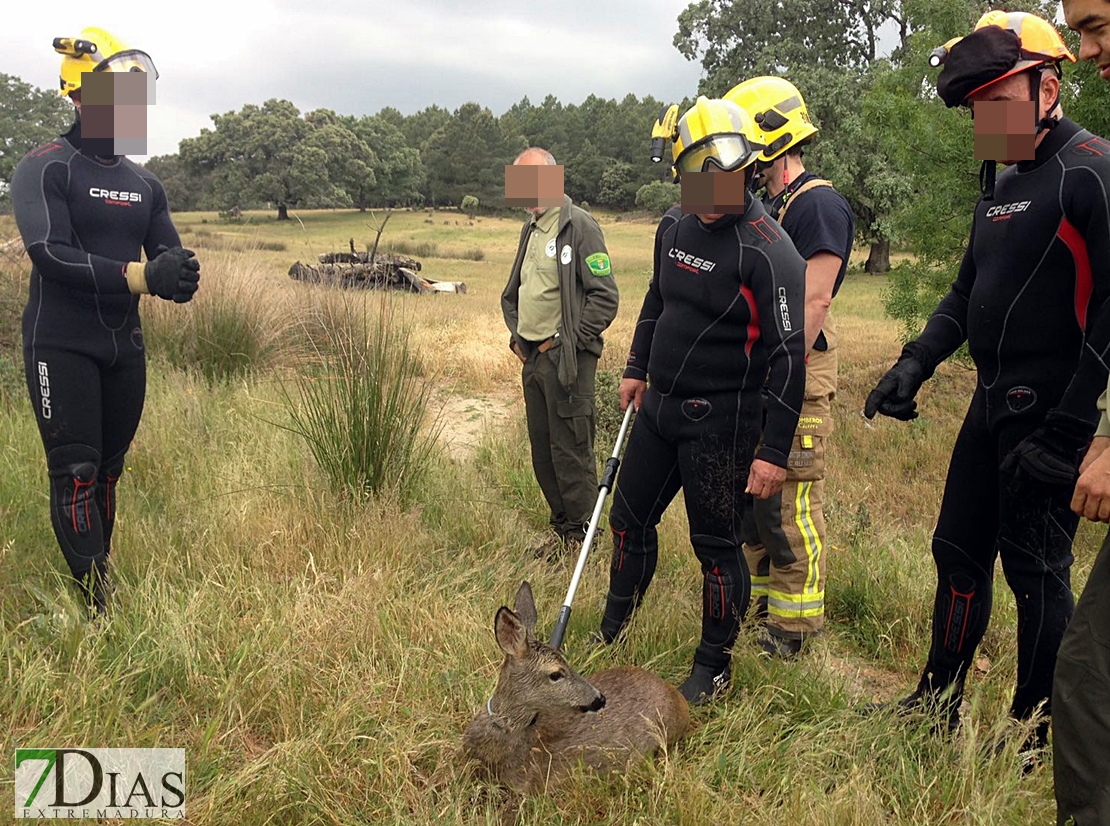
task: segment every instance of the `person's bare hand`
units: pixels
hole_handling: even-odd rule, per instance
[[[1093,442],[1081,466],[1081,472],[1075,488],[1071,503],[1071,510],[1091,521],[1110,523],[1110,449],[1110,437],[1097,437]]]
[[[763,460],[755,459],[751,466],[745,492],[750,494],[761,500],[769,498],[780,492],[786,479],[787,470]]]
[[[511,348],[514,354],[517,356],[521,363],[525,363],[527,359],[523,353],[518,343],[514,341]]]
[[[625,411],[630,403],[632,403],[634,411],[639,411],[643,396],[647,386],[646,382],[642,380],[631,378],[623,378],[620,383],[618,391],[619,395],[621,411]]]

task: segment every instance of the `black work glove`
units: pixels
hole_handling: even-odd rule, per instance
[[[917,418],[915,395],[924,381],[932,374],[932,370],[923,363],[922,358],[907,345],[898,361],[879,381],[875,388],[869,394],[865,402],[864,415],[871,420],[877,412],[904,421],[908,421]]]
[[[156,256],[145,265],[144,274],[150,292],[158,297],[178,303],[189,302],[199,287],[199,274],[200,266],[193,251],[180,247],[168,248],[159,245]]]
[[[1085,421],[1053,409],[1046,416],[1044,422],[1017,445],[1004,457],[1000,465],[1000,474],[1016,477],[1019,472],[1045,485],[1073,487],[1078,477],[1078,470],[1083,452],[1091,440],[1092,426]]]

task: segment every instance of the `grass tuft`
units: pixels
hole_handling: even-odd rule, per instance
[[[367,310],[367,301],[341,301],[339,322],[325,325],[327,347],[316,350],[317,366],[281,385],[290,420],[289,428],[305,440],[316,462],[335,490],[359,498],[389,494],[409,503],[420,488],[434,454],[436,427],[428,428],[426,420],[431,389],[421,360],[411,346],[411,336],[395,297],[386,293],[376,303],[376,309]]]

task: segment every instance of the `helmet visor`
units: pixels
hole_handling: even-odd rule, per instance
[[[685,172],[706,172],[710,163],[724,171],[732,171],[747,165],[756,159],[761,148],[751,142],[743,135],[732,133],[708,136],[687,148],[675,162],[675,168],[679,176]]]
[[[158,73],[151,58],[145,52],[138,50],[125,50],[113,55],[97,64],[93,72],[144,72],[158,79]]]

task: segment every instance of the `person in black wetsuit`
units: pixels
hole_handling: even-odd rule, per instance
[[[940,714],[940,723],[954,730],[966,674],[990,618],[994,564],[997,556],[1018,605],[1018,669],[1011,713],[1018,721],[1045,714],[1027,744],[1023,759],[1036,760],[1045,744],[1054,667],[1061,639],[1073,610],[1070,570],[1077,517],[1069,508],[1079,462],[1098,422],[1097,398],[1107,382],[1110,323],[1106,300],[1110,293],[1110,143],[1064,118],[1059,107],[1059,62],[1071,57],[1052,24],[1026,13],[990,12],[973,33],[950,47],[937,89],[948,106],[987,101],[1036,100],[1037,141],[1034,158],[1009,165],[976,206],[969,241],[957,278],[917,339],[906,345],[899,360],[866,399],[865,416],[879,413],[905,420],[916,417],[915,393],[936,367],[967,340],[979,381],[953,451],[932,548],[938,576],[929,659],[914,693],[895,703],[869,707]]]
[[[734,214],[673,208],[664,216],[656,232],[653,276],[638,319],[620,393],[622,410],[631,403],[639,410],[616,485],[609,521],[614,540],[609,592],[598,637],[609,644],[621,633],[651,582],[658,555],[657,524],[680,488],[684,490],[691,542],[704,574],[702,631],[691,674],[679,689],[692,704],[706,703],[729,681],[731,650],[751,594],[750,578],[741,549],[741,500],[745,490],[762,499],[774,495],[782,486],[805,383],[804,321],[805,263],[779,225],[765,211],[748,187],[759,146],[748,139],[756,133],[751,116],[731,102],[701,99],[680,120],[673,150],[678,175],[712,171],[713,188],[731,179],[741,191]],[[761,437],[761,390],[767,385],[767,422]]]
[[[147,55],[127,48],[102,29],[86,29],[76,41],[66,41],[62,70],[62,92],[72,98],[78,118],[66,134],[27,153],[15,170],[10,190],[15,218],[32,265],[29,296],[22,325],[26,379],[46,454],[50,486],[50,510],[54,532],[73,576],[93,612],[104,612],[111,589],[107,566],[116,505],[116,487],[141,416],[145,394],[144,340],[138,312],[139,294],[150,293],[181,303],[190,301],[199,284],[199,266],[192,252],[183,249],[171,219],[165,193],[157,178],[121,155],[106,157],[83,151],[80,112],[81,74],[100,71],[155,71]],[[145,251],[149,262],[140,264],[141,251]]]

